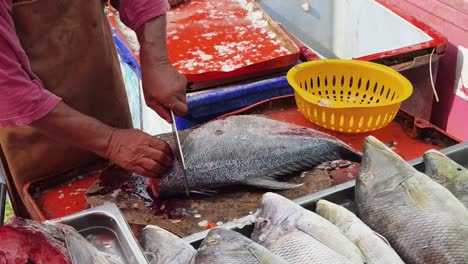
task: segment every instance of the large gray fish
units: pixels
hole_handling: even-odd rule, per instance
[[[232,116],[222,120],[216,120],[194,130],[183,140],[182,144],[187,170],[188,183],[191,190],[207,189],[236,184],[242,184],[271,189],[290,189],[299,185],[276,181],[278,177],[311,169],[325,161],[344,159],[359,162],[361,158],[361,154],[332,136],[313,130],[259,116],[242,115],[240,116]],[[184,182],[179,171],[180,167],[175,165],[171,171],[158,180],[149,181],[155,197],[185,193]]]
[[[431,150],[426,152],[423,156],[424,161],[425,165],[425,174],[429,176],[437,182],[446,188],[450,191],[468,208],[468,169],[457,163],[449,158],[443,154],[435,150]]]
[[[366,263],[371,264],[402,264],[404,263],[398,255],[383,237],[371,229],[356,216],[355,214],[343,207],[325,200],[321,200],[317,202],[316,208],[316,212],[321,216],[328,220],[335,225],[352,241],[358,246],[366,260]]]
[[[336,264],[363,263],[364,259],[359,249],[334,225],[320,216],[303,208],[290,200],[277,194],[271,193],[265,193],[262,198],[260,212],[252,234],[252,240],[264,246],[287,261],[294,264],[308,263],[325,264],[332,263]]]
[[[285,260],[271,252],[262,246],[256,243],[239,233],[229,230],[221,228],[213,228],[208,234],[200,246],[196,255],[192,263],[199,264],[288,264]]]
[[[404,261],[408,263],[424,263],[428,264],[437,263],[468,263],[468,210],[446,189],[426,175],[417,171],[399,156],[374,137],[370,136],[365,138],[363,158],[356,186],[356,203],[360,217],[368,226],[388,239],[390,243]]]
[[[150,264],[184,264],[189,263],[197,251],[187,242],[175,235],[157,226],[148,225],[141,231],[140,244],[149,263]]]

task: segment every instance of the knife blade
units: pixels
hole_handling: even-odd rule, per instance
[[[174,114],[172,110],[170,110],[171,114],[172,122],[172,127],[174,139],[176,147],[176,154],[179,158],[182,165],[182,171],[184,183],[185,191],[188,198],[190,193],[187,176],[186,171],[186,167],[185,162],[179,137]]]

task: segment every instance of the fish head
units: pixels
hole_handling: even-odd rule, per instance
[[[251,242],[246,237],[241,234],[234,231],[229,230],[222,228],[214,228],[210,230],[198,249],[196,257],[196,262],[205,263],[210,263],[210,258],[217,258],[222,255],[228,255],[231,251],[239,254],[244,254],[248,251],[243,252],[242,248]]]
[[[262,195],[260,210],[257,220],[256,219],[254,230],[251,237],[255,241],[257,241],[266,246],[271,242],[276,240],[289,231],[294,228],[301,214],[301,207],[282,196],[274,193],[269,192]]]
[[[210,231],[200,246],[194,260],[195,263],[211,263],[215,264],[222,263],[276,263],[281,264],[286,263],[282,258],[272,253],[264,247],[258,244],[241,234],[231,230],[220,228],[215,228],[210,230]]]
[[[350,213],[346,210],[343,210],[343,207],[333,203],[326,200],[319,200],[316,205],[316,210],[317,214],[318,214],[332,223],[340,227],[340,229],[345,230],[354,222],[354,215]]]
[[[397,154],[376,138],[372,136],[367,136],[364,141],[364,148],[362,161],[360,167],[359,175],[356,186],[357,193],[365,193],[364,197],[372,197],[384,192],[395,189],[403,182],[411,176],[416,170]]]
[[[461,177],[468,177],[468,170],[459,164],[449,158],[445,155],[435,150],[428,150],[423,156],[425,167],[425,173],[429,176],[436,179],[440,182],[451,181],[455,181]]]
[[[183,263],[187,262],[192,258],[196,251],[193,247],[182,239],[168,231],[157,226],[151,225],[147,225],[142,230],[140,236],[140,244],[149,263],[161,263],[165,262],[178,263]]]

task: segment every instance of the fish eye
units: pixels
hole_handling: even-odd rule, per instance
[[[220,242],[218,238],[209,238],[207,241],[209,244],[214,245],[218,244]]]
[[[147,260],[149,264],[157,263],[158,261],[158,259],[156,254],[152,252],[144,252],[144,255]]]
[[[361,181],[364,183],[365,183],[369,182],[372,178],[373,176],[371,172],[364,172],[366,173],[362,173],[360,177]]]
[[[260,220],[259,218],[258,225],[260,229],[262,229],[268,226],[270,222],[269,221],[268,219],[262,218]]]

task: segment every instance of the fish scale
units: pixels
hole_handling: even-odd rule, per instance
[[[467,263],[468,259],[468,243],[466,242],[467,236],[468,224],[460,221],[453,221],[453,216],[449,213],[422,213],[422,209],[416,216],[413,210],[419,210],[411,205],[405,204],[397,205],[390,202],[386,207],[383,203],[388,203],[387,199],[380,201],[374,201],[382,206],[379,212],[372,210],[360,210],[361,216],[366,219],[366,223],[387,238],[393,247],[407,263]],[[438,210],[442,207],[437,207],[427,208],[430,210]],[[407,197],[401,196],[394,199],[404,199]],[[449,229],[445,225],[446,222],[451,224]],[[453,228],[454,225],[459,225],[459,228]],[[435,246],[431,241],[436,242]],[[445,223],[440,225],[435,223]],[[360,209],[365,206],[359,206]],[[390,217],[392,215],[399,217]]]
[[[285,259],[290,263],[295,263],[297,264],[302,263],[327,264],[331,263],[338,264],[349,264],[353,263],[343,256],[314,239],[310,239],[310,235],[304,233],[298,230],[294,230],[286,236],[280,238],[269,246],[270,251]]]
[[[468,210],[446,189],[425,175],[416,170],[395,153],[374,137],[369,137],[365,139],[363,160],[356,186],[356,204],[361,219],[370,227],[388,239],[391,245],[406,263],[423,263],[427,264],[446,263],[468,263]]]
[[[337,139],[327,134],[313,130],[255,115],[242,115],[214,121],[194,130],[183,140],[182,145],[187,169],[186,173],[190,190],[209,189],[235,184],[242,184],[271,189],[290,189],[300,185],[277,181],[277,177],[312,169],[323,162],[338,159],[345,159],[358,162],[361,158],[361,154]],[[173,165],[173,169],[161,178],[159,186],[151,186],[154,192],[163,196],[167,196],[184,193],[184,187],[180,171]]]

